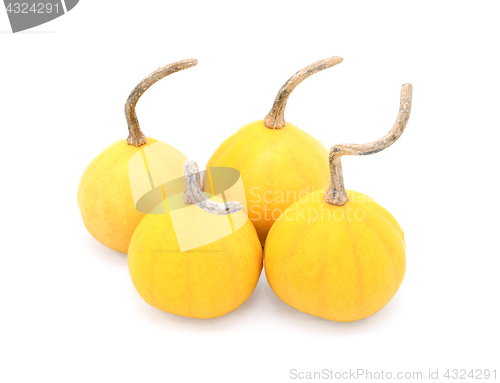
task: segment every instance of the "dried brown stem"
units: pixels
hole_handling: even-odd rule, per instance
[[[341,156],[348,155],[355,155],[362,156],[377,153],[391,146],[402,134],[406,126],[410,116],[412,100],[412,85],[407,83],[402,86],[399,112],[395,123],[391,130],[383,137],[377,141],[364,144],[341,144],[332,147],[329,154],[330,170],[330,183],[325,193],[324,198],[325,202],[333,205],[342,206],[348,201],[348,197],[344,187],[344,183],[341,162]]]
[[[184,165],[184,171],[185,183],[186,189],[183,194],[183,200],[185,204],[195,204],[195,200],[191,196],[188,190],[189,188],[193,188],[199,190],[202,194],[203,188],[200,175],[199,168],[196,162],[187,160]],[[192,184],[194,186],[187,186]]]
[[[297,85],[310,76],[318,72],[336,65],[342,62],[343,58],[338,56],[334,56],[323,60],[321,60],[307,66],[293,75],[281,88],[275,100],[272,108],[265,118],[264,121],[265,126],[270,129],[280,129],[284,127],[286,123],[284,118],[284,114],[287,101],[291,93]]]
[[[184,202],[187,204],[195,204],[204,211],[216,215],[229,215],[237,212],[242,209],[242,205],[237,201],[218,203],[220,202],[215,202],[209,199],[203,194],[198,166],[195,161],[187,160],[184,165],[184,178],[186,189],[183,196]]]
[[[173,73],[189,68],[194,67],[199,62],[195,59],[187,59],[169,64],[155,71],[140,82],[130,94],[125,105],[125,113],[129,131],[129,135],[126,142],[137,147],[146,143],[146,138],[140,128],[135,109],[137,103],[142,94],[155,83],[165,77]]]

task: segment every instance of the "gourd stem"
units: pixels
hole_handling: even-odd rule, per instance
[[[125,113],[129,131],[129,135],[127,139],[127,144],[136,146],[137,147],[146,144],[146,138],[140,128],[135,109],[137,103],[142,94],[155,83],[165,77],[173,73],[189,68],[194,67],[199,62],[195,59],[187,59],[172,63],[160,68],[149,75],[138,84],[130,94],[125,105]]]
[[[186,189],[183,196],[185,204],[195,204],[204,211],[216,215],[229,215],[237,212],[242,209],[242,205],[238,202],[217,203],[206,198],[202,190],[199,169],[195,161],[187,160],[184,165],[184,178]]]
[[[203,188],[199,171],[199,168],[196,162],[187,160],[184,165],[184,172],[185,186],[186,188],[183,195],[183,199],[185,204],[195,204],[195,200],[190,196],[193,194],[193,190],[191,193],[187,189],[194,189],[194,193],[199,193],[203,194]]]
[[[412,100],[412,85],[407,83],[402,86],[399,112],[395,123],[391,130],[383,137],[377,141],[364,144],[341,144],[332,147],[329,154],[330,172],[330,184],[325,192],[324,199],[325,202],[333,205],[342,206],[348,201],[348,197],[344,187],[344,183],[341,162],[341,156],[348,155],[357,155],[362,156],[377,153],[391,146],[402,134],[406,126],[410,116]]]
[[[297,85],[310,76],[318,72],[336,65],[342,62],[343,58],[338,56],[334,56],[323,60],[320,60],[307,66],[293,75],[281,88],[275,100],[272,108],[265,118],[264,121],[265,126],[270,129],[280,129],[284,127],[286,123],[284,118],[284,114],[287,101],[291,93]]]

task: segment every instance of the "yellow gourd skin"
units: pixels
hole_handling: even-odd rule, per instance
[[[130,240],[137,225],[145,215],[137,210],[134,203],[129,178],[128,164],[131,157],[153,143],[158,141],[147,137],[147,143],[139,147],[128,145],[125,139],[116,142],[106,148],[96,157],[92,161],[85,170],[80,181],[77,194],[78,204],[85,227],[94,238],[104,245],[119,252],[127,253]],[[182,176],[182,167],[185,157],[176,149],[170,145],[169,156],[172,160],[172,165],[179,168],[180,176]]]
[[[313,192],[288,208],[270,230],[265,247],[265,268],[267,278],[272,289],[281,300],[296,309],[315,316],[339,322],[349,322],[368,317],[383,308],[395,294],[403,280],[406,264],[404,234],[394,217],[386,210],[364,194],[347,190],[349,201],[341,207],[323,202],[324,191]]]
[[[184,252],[180,251],[170,214],[148,215],[140,222],[131,240],[128,256],[129,271],[136,290],[147,303],[163,311],[178,315],[195,318],[212,318],[221,316],[239,307],[253,292],[260,276],[263,264],[261,246],[254,228],[248,218],[240,228],[229,235],[209,244]],[[233,215],[239,215],[238,220],[245,219],[241,211]],[[221,221],[227,222],[227,216],[220,216]],[[184,217],[188,223],[190,217]]]
[[[286,208],[303,196],[315,190],[322,189],[329,177],[328,150],[315,138],[288,122],[282,129],[270,129],[265,126],[263,120],[259,120],[244,126],[233,135],[224,141],[214,153],[207,164],[207,168],[214,167],[231,167],[240,171],[244,185],[246,195],[248,215],[255,227],[263,247],[269,230],[275,221]],[[208,180],[204,179],[205,190],[210,190]]]

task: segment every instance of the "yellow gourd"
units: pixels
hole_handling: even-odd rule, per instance
[[[186,192],[173,195],[165,199],[156,210],[158,214],[148,214],[139,224],[132,237],[128,254],[129,271],[135,288],[145,301],[156,308],[170,313],[193,318],[212,318],[221,316],[239,307],[252,293],[258,281],[262,268],[262,249],[254,227],[242,210],[241,204],[235,202],[219,203],[208,200],[202,192],[196,164],[187,160],[185,167]],[[194,247],[189,245],[199,242],[200,235],[205,245]],[[233,230],[226,230],[233,225]]]
[[[354,321],[370,316],[384,307],[396,293],[404,277],[406,264],[404,234],[394,217],[369,197],[360,193],[345,190],[340,159],[344,155],[366,155],[378,152],[388,147],[400,137],[410,116],[412,86],[406,83],[402,88],[400,109],[396,123],[390,132],[378,141],[362,145],[343,145],[333,146],[330,151],[330,171],[331,181],[327,190],[312,192],[288,208],[270,230],[265,247],[265,268],[267,278],[272,289],[281,300],[297,310],[319,317],[342,322]]]
[[[214,167],[231,167],[240,171],[244,185],[247,202],[247,214],[255,226],[263,247],[268,232],[274,222],[287,207],[304,195],[316,189],[322,188],[328,176],[327,149],[316,139],[292,124],[284,121],[284,112],[287,100],[293,89],[302,81],[313,74],[342,62],[342,57],[332,57],[309,65],[290,78],[281,88],[271,110],[264,120],[259,120],[244,126],[221,144],[208,161],[207,169]],[[209,190],[209,179],[204,179],[205,190]]]
[[[129,130],[128,140],[120,140],[107,147],[96,157],[92,161],[84,171],[79,184],[77,196],[78,204],[85,227],[94,238],[109,248],[123,253],[127,252],[131,237],[137,225],[146,214],[137,210],[133,199],[129,176],[129,160],[137,153],[145,153],[143,149],[158,141],[151,138],[146,138],[140,128],[135,109],[136,104],[143,93],[156,82],[172,73],[195,66],[198,60],[190,59],[173,63],[158,69],[143,80],[131,93],[126,103],[125,112]],[[178,172],[178,177],[182,177],[182,167],[186,158],[182,153],[170,145],[162,143],[162,156],[166,159],[174,174]]]

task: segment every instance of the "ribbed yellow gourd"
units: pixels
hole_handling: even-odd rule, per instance
[[[270,230],[265,247],[265,266],[267,278],[272,289],[283,302],[303,312],[319,317],[341,322],[352,321],[370,316],[378,311],[388,303],[401,285],[405,272],[406,264],[404,234],[394,217],[385,209],[367,196],[348,190],[349,200],[344,206],[331,205],[323,201],[324,191],[316,191],[290,206]]]
[[[181,193],[167,198],[166,203],[167,209],[163,209],[164,214],[148,214],[139,224],[133,235],[128,252],[128,266],[133,283],[140,296],[149,304],[165,312],[182,316],[207,319],[221,316],[234,310],[247,300],[255,288],[262,270],[262,249],[254,227],[242,210],[230,215],[214,215],[202,210],[196,205],[186,204]],[[200,238],[205,244],[192,248],[191,244],[199,242]],[[221,204],[222,209],[227,205]]]
[[[269,230],[275,221],[287,207],[301,196],[324,187],[324,183],[329,174],[327,161],[328,151],[319,141],[302,130],[288,122],[281,130],[269,129],[264,125],[263,119],[245,126],[232,136],[224,141],[208,161],[207,168],[216,167],[231,167],[240,171],[244,186],[247,202],[248,215],[256,229],[263,246]],[[209,186],[208,180],[205,179],[205,191]]]
[[[336,145],[330,151],[330,171],[331,181],[327,190],[312,192],[288,208],[270,230],[265,247],[265,268],[268,281],[272,289],[283,302],[305,313],[335,321],[348,322],[366,318],[383,308],[392,298],[402,283],[405,272],[406,262],[404,234],[395,218],[386,210],[364,194],[345,190],[340,159],[344,155],[368,155],[385,149],[398,139],[406,126],[411,111],[411,84],[405,84],[402,89],[400,110],[394,128],[380,140],[363,145]]]
[[[221,144],[208,161],[207,168],[218,167],[231,167],[240,171],[244,185],[247,202],[247,214],[255,226],[262,244],[264,245],[268,231],[283,211],[302,196],[312,191],[321,189],[328,178],[328,165],[327,161],[328,151],[318,140],[292,124],[284,121],[284,112],[287,99],[293,89],[304,79],[317,72],[335,65],[343,60],[339,57],[332,57],[312,64],[298,72],[283,85],[270,112],[264,120],[259,120],[244,126]],[[209,190],[209,179],[204,179],[205,190]]]
[[[145,137],[140,128],[135,111],[135,106],[141,95],[152,85],[159,80],[170,74],[197,65],[197,60],[191,59],[177,62],[158,69],[142,81],[132,92],[127,101],[125,110],[130,134],[127,140],[120,140],[109,146],[93,159],[84,172],[79,183],[77,197],[78,204],[85,227],[94,238],[104,245],[112,249],[123,253],[127,252],[130,240],[137,225],[146,214],[137,211],[132,194],[128,166],[131,158],[158,140]],[[178,177],[182,177],[182,167],[187,158],[182,153],[170,145],[162,143],[162,157],[166,159],[171,169],[171,174],[178,173]]]

